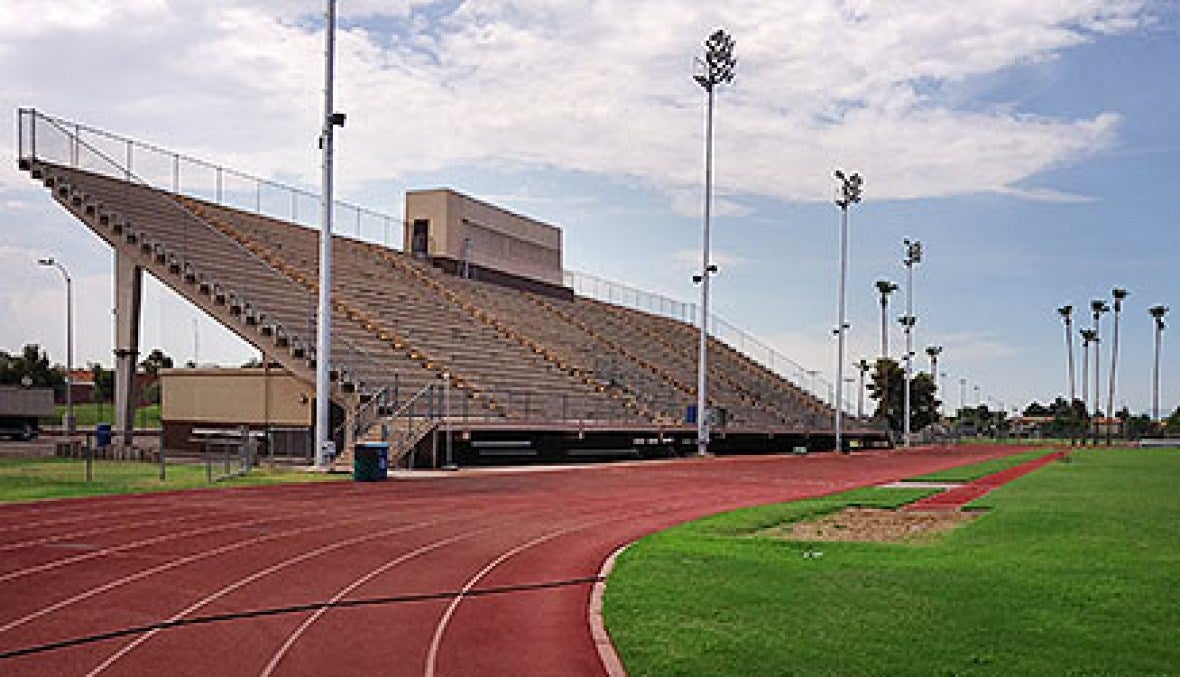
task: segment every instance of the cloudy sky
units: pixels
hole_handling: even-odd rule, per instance
[[[405,189],[446,185],[562,226],[567,267],[691,302],[700,232],[704,96],[690,76],[702,39],[721,26],[737,40],[737,80],[717,93],[716,130],[715,306],[721,315],[813,369],[833,372],[839,211],[831,203],[835,167],[865,175],[865,201],[852,212],[849,361],[879,352],[876,279],[903,280],[901,239],[922,239],[928,253],[916,276],[917,347],[942,345],[949,403],[958,405],[960,378],[1009,408],[1065,391],[1060,304],[1084,305],[1118,285],[1130,289],[1123,328],[1119,401],[1140,412],[1149,405],[1151,325],[1145,308],[1160,302],[1180,310],[1180,212],[1172,201],[1180,176],[1179,10],[1168,0],[991,0],[985,3],[848,0],[745,0],[710,7],[683,0],[340,0],[337,102],[349,121],[337,138],[340,195],[352,201],[398,215]],[[0,6],[0,111],[29,106],[267,177],[315,189],[322,80],[322,3],[305,0],[64,0],[54,3],[8,0]],[[35,259],[50,254],[68,265],[77,281],[78,361],[111,361],[111,254],[9,161],[0,168],[0,346],[11,351],[33,340],[63,358],[62,284]],[[146,292],[143,340],[180,358],[236,365],[253,353],[153,282]],[[1180,404],[1180,367],[1165,370],[1165,407]],[[0,153],[15,158],[15,133],[0,140]]]

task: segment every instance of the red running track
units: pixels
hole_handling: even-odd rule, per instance
[[[731,457],[603,466],[548,472],[462,472],[450,477],[368,484],[322,484],[83,499],[0,506],[0,653],[74,638],[168,621],[278,607],[390,596],[459,591],[595,577],[606,557],[620,546],[663,528],[712,513],[753,505],[799,499],[908,477],[1025,450],[1017,447],[962,447],[799,457]],[[168,628],[0,660],[0,673],[7,675],[278,674],[391,675],[596,675],[604,673],[586,619],[592,584],[586,583],[484,596],[451,594],[420,601],[304,611]]]
[[[905,510],[914,511],[957,511],[969,503],[989,493],[995,489],[1063,457],[1065,451],[1049,453],[1042,457],[984,477],[925,498],[905,506]]]

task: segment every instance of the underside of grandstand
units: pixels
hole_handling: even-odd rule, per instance
[[[696,431],[685,415],[695,401],[697,329],[685,322],[580,296],[511,283],[511,276],[459,276],[454,265],[353,238],[333,237],[333,401],[340,411],[333,428],[345,463],[354,439],[389,440],[398,464],[422,467],[446,463],[445,448],[459,464],[682,455],[694,449]],[[41,153],[24,125],[47,124],[33,111],[22,111],[20,167],[49,189],[54,199],[114,249],[116,261],[116,356],[132,365],[138,349],[138,283],[144,270],[208,314],[314,390],[318,231],[298,224],[149,185],[109,154],[89,149],[104,162],[79,163],[86,142],[76,137],[59,144],[67,152]],[[720,453],[832,449],[832,410],[820,399],[719,340],[709,343],[709,402],[716,413],[711,450]],[[847,437],[867,446],[888,444],[884,434],[853,421]]]

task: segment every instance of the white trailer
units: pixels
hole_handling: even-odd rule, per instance
[[[50,388],[38,388],[0,385],[0,436],[10,436],[17,439],[30,440],[36,437],[40,430],[39,419],[54,415],[54,391]]]

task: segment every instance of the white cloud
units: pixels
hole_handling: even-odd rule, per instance
[[[514,163],[629,176],[666,189],[677,213],[700,213],[687,197],[700,180],[703,96],[688,75],[701,38],[716,25],[726,25],[738,40],[738,80],[718,93],[716,182],[720,192],[825,201],[832,191],[825,167],[852,166],[867,175],[866,195],[876,198],[910,198],[992,191],[1034,199],[1055,195],[1050,187],[1033,191],[1016,187],[1031,176],[1112,143],[1120,118],[1112,111],[1077,120],[1022,115],[997,105],[994,110],[958,110],[929,92],[967,78],[1050,58],[1103,34],[1126,32],[1147,21],[1139,0],[1081,0],[1062,4],[1002,0],[965,7],[960,3],[748,1],[713,9],[670,0],[577,2],[573,0],[464,2],[434,22],[412,13],[429,2],[342,3],[348,27],[339,36],[338,107],[351,115],[339,143],[341,182],[356,182],[475,163]],[[251,170],[315,180],[322,42],[316,1],[229,4],[89,1],[53,5],[20,1],[0,9],[0,64],[10,82],[0,103],[37,105]],[[403,21],[408,37],[380,35],[365,22],[376,15]],[[743,214],[743,206],[722,198],[718,213]]]

